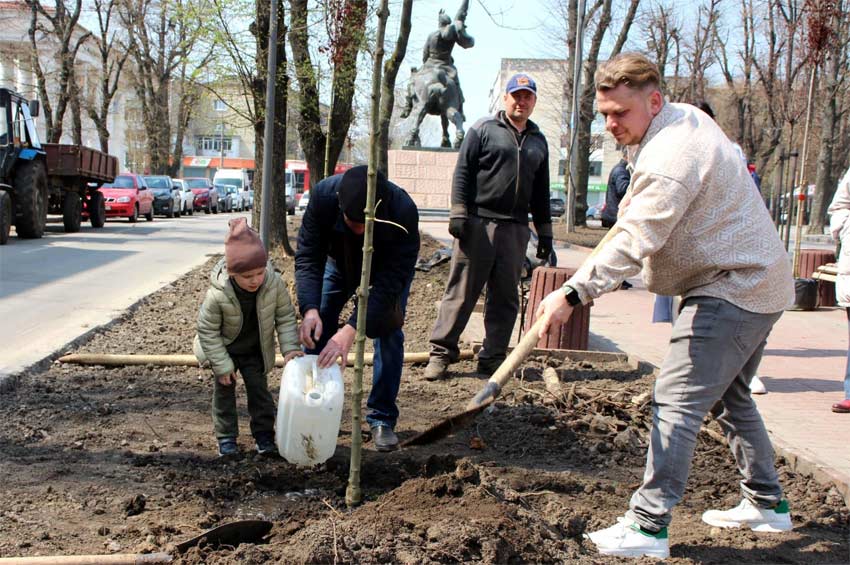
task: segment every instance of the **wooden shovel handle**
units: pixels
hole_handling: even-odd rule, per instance
[[[487,384],[467,405],[467,410],[477,409],[495,399],[505,384],[535,347],[539,340],[538,334],[544,323],[545,317],[539,317],[524,335],[517,345],[489,379]],[[615,225],[605,235],[582,263],[582,267],[601,250],[614,236],[618,230]]]

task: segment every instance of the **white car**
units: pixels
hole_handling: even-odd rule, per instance
[[[231,199],[231,211],[243,211],[245,207],[245,203],[243,199],[244,191],[240,190],[234,185],[226,185],[227,189],[227,192]]]
[[[309,191],[305,191],[301,196],[296,206],[296,211],[300,214],[304,213],[309,203]]]
[[[181,214],[194,215],[194,198],[195,196],[191,188],[181,179],[173,179],[172,181],[175,186],[179,190],[181,198],[181,207],[180,205]]]

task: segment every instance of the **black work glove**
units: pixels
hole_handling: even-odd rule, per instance
[[[553,237],[549,236],[538,236],[538,244],[536,257],[540,259],[548,260],[550,256],[553,249]]]
[[[448,231],[455,239],[461,240],[464,238],[466,226],[467,218],[458,217],[456,218],[450,218]]]

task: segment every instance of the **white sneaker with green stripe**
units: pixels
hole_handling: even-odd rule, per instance
[[[639,557],[646,556],[664,559],[669,557],[669,541],[666,527],[655,534],[644,530],[634,521],[625,517],[619,517],[614,526],[584,535],[595,544],[600,554],[624,557]]]
[[[702,516],[702,520],[710,525],[722,528],[738,528],[747,527],[756,532],[783,532],[792,530],[792,524],[787,500],[782,500],[776,507],[769,509],[758,507],[748,500],[744,498],[739,505],[729,510],[722,511],[718,510],[708,510]]]

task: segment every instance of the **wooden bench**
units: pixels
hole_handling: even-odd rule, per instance
[[[819,266],[811,276],[811,278],[821,281],[825,281],[835,283],[837,275],[837,263],[829,263],[824,265]]]

